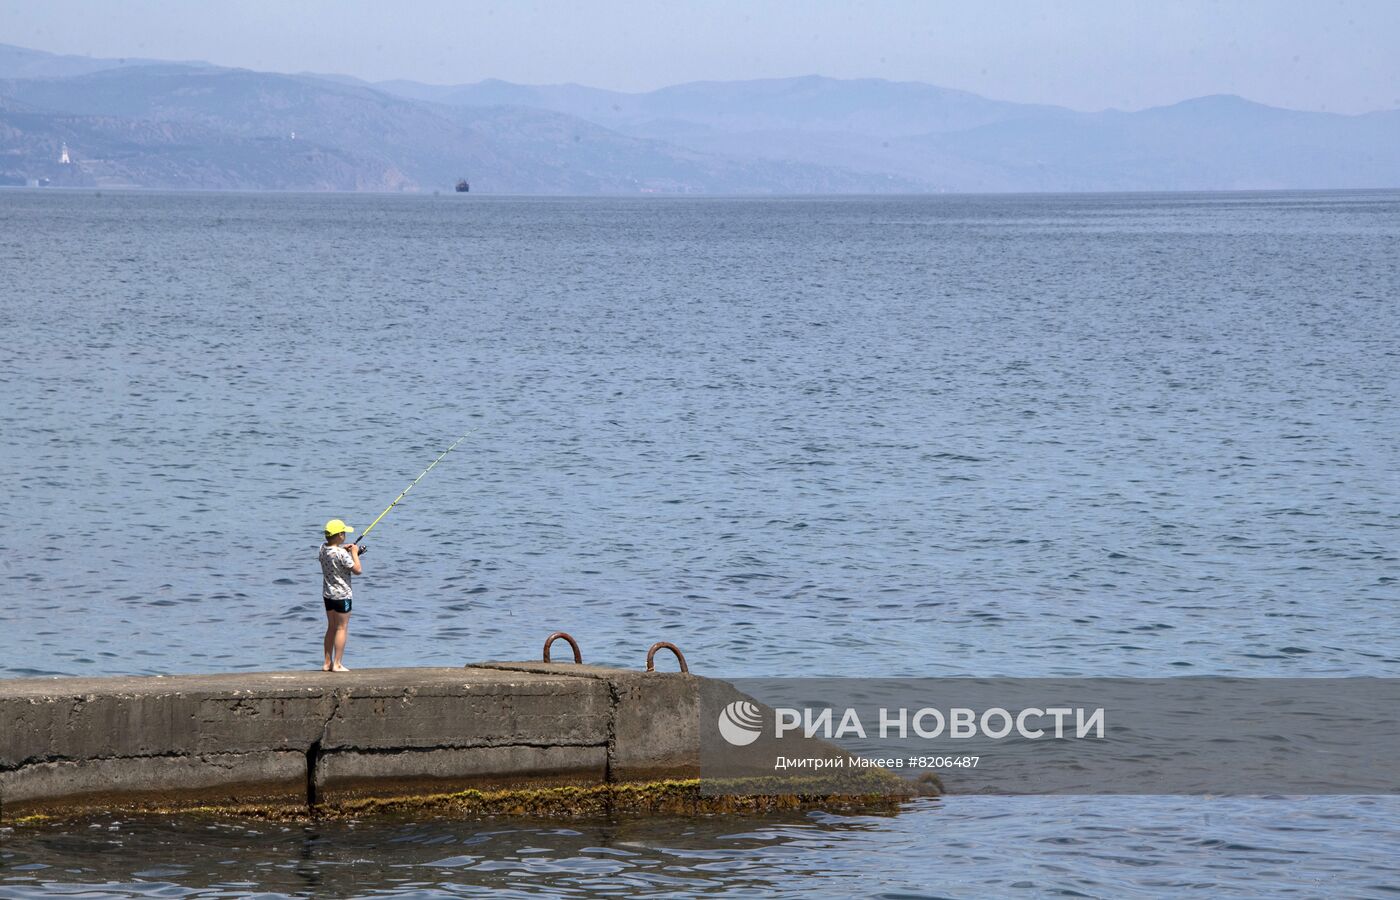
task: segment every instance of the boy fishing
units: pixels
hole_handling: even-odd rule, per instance
[[[352,604],[351,576],[362,574],[361,555],[365,549],[359,544],[344,544],[347,535],[355,530],[340,519],[332,519],[324,525],[325,541],[320,548],[319,558],[323,574],[323,597],[327,618],[327,628],[324,640],[324,660],[322,671],[345,672],[351,671],[342,664]],[[360,540],[364,540],[383,518],[401,502],[417,483],[421,480],[471,433],[470,429],[450,445],[400,493],[398,497],[367,526]]]
[[[345,672],[351,671],[342,663],[352,605],[351,577],[362,573],[359,548],[355,543],[343,546],[347,535],[355,530],[339,519],[332,519],[324,526],[325,542],[320,546],[319,557],[323,575],[323,600],[327,618],[327,628],[324,639],[324,660],[322,671]]]

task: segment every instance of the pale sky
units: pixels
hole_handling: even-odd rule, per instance
[[[533,84],[571,82],[634,92],[693,80],[729,80],[814,74],[919,81],[967,90],[997,99],[1058,104],[1082,110],[1143,108],[1212,93],[1232,93],[1283,107],[1352,113],[1400,107],[1400,0],[950,0],[771,0],[536,2],[452,0],[120,0],[0,0],[0,42],[73,55],[190,59],[270,71],[344,73],[372,80],[403,78],[433,83],[462,83],[494,78]]]

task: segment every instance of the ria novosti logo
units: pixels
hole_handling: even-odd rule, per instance
[[[725,706],[721,711],[718,718],[718,727],[722,737],[732,746],[745,746],[751,744],[761,736],[763,717],[760,710],[754,703],[744,700],[736,700]]]
[[[1065,707],[1026,707],[1013,711],[999,706],[980,710],[967,707],[955,707],[945,710],[924,706],[911,712],[909,708],[878,708],[878,723],[873,723],[868,733],[877,733],[880,739],[909,739],[911,730],[917,738],[928,740],[984,738],[999,740],[1012,736],[1032,740],[1044,738],[1062,739],[1073,738],[1105,738],[1105,708]],[[774,710],[774,738],[781,739],[790,732],[799,732],[805,738],[819,737],[826,740],[848,738],[867,739],[868,730],[857,709],[848,707],[837,717],[833,708],[793,708],[779,707]],[[746,746],[756,741],[763,733],[765,716],[755,703],[745,700],[734,700],[721,709],[717,724],[722,737],[733,746]]]

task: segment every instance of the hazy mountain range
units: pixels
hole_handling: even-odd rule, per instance
[[[1353,116],[1272,108],[1232,96],[1206,97],[1142,111],[1085,113],[1057,107],[1004,102],[926,84],[811,77],[734,82],[696,82],[633,95],[575,85],[529,86],[496,81],[446,87],[395,80],[371,84],[346,76],[266,73],[191,63],[70,57],[0,45],[0,184],[203,189],[450,191],[458,177],[469,177],[473,191],[499,193],[850,193],[980,191],[1191,190],[1400,187],[1400,109]],[[59,162],[65,144],[71,162]]]

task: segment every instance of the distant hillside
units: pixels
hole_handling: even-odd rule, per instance
[[[136,187],[168,189],[397,191],[409,184],[407,178],[390,164],[307,142],[270,138],[240,137],[199,125],[102,116],[81,116],[0,109],[0,184],[21,185],[38,181],[66,187]],[[63,146],[70,148],[70,164],[58,161]]]
[[[506,103],[553,110],[603,123],[630,135],[660,139],[710,155],[837,167],[853,172],[892,175],[941,191],[1069,191],[1377,187],[1400,186],[1400,151],[1395,137],[1400,110],[1357,116],[1283,110],[1232,97],[1209,97],[1137,112],[1082,113],[1056,107],[998,102],[964,92],[915,83],[806,77],[739,82],[697,82],[634,95],[572,85],[524,86],[494,80],[454,87],[395,82],[378,85],[385,90],[467,107]]]
[[[458,176],[469,175],[476,191],[537,193],[736,192],[861,192],[921,190],[922,184],[889,174],[863,175],[821,165],[777,165],[767,161],[724,158],[620,133],[553,111],[506,107],[464,108],[413,101],[357,85],[308,76],[289,76],[228,69],[161,65],[110,69],[71,78],[0,81],[0,94],[50,117],[11,123],[11,135],[0,148],[8,172],[37,163],[31,149],[55,144],[49,128],[60,115],[196,126],[225,137],[221,151],[237,156],[240,147],[265,162],[270,141],[337,151],[342,162],[355,168],[354,182],[382,189],[415,190],[449,189]],[[91,132],[95,145],[73,144],[74,153],[87,160],[106,159],[124,150],[107,146],[102,132]],[[267,186],[321,188],[324,180],[270,179]],[[179,168],[171,160],[151,161],[163,187]],[[147,184],[132,161],[121,183]],[[228,178],[208,183],[193,180],[186,187],[224,186]],[[263,164],[249,159],[242,170],[249,173]]]
[[[692,132],[768,132],[786,130],[812,132],[841,132],[883,137],[961,130],[1004,120],[1069,112],[1060,108],[993,101],[974,94],[917,83],[870,79],[846,80],[811,76],[734,82],[694,82],[636,94],[606,91],[577,85],[527,86],[492,80],[466,86],[429,88],[405,82],[388,82],[377,86],[392,93],[419,93],[439,102],[475,106],[507,104],[547,109],[594,121],[626,132],[658,136]]]
[[[1055,107],[1003,102],[926,84],[812,77],[684,84],[644,93],[622,93],[577,85],[527,86],[493,80],[458,86],[389,81],[371,85],[347,76],[274,74],[208,66],[65,57],[0,45],[0,182],[191,188],[444,191],[464,175],[478,192],[568,194],[629,193],[827,193],[1286,189],[1400,186],[1400,110],[1353,116],[1276,109],[1231,96],[1208,97],[1144,111],[1085,113]],[[71,166],[57,164],[62,144],[70,146]]]
[[[1354,188],[1400,186],[1400,110],[1355,116],[1285,110],[1254,103],[1235,96],[1214,96],[1136,112],[1078,113],[1058,118],[1002,122],[962,132],[926,135],[899,143],[896,149],[914,159],[941,157],[980,161],[1014,189],[1048,191],[1232,190],[1310,188]],[[927,169],[914,164],[895,169],[913,178],[931,174]]]
[[[168,62],[156,60],[135,58],[117,59],[55,54],[0,43],[0,79],[57,78],[70,77],[128,65],[147,65]],[[182,63],[188,66],[199,66],[208,64],[195,62]]]
[[[858,171],[891,173],[947,191],[982,192],[1027,191],[1146,191],[1400,187],[1400,110],[1352,116],[1276,109],[1233,97],[1210,97],[1137,112],[1060,113],[1012,118],[965,130],[886,138],[854,133],[777,131],[740,133],[706,132],[673,139],[705,153],[749,155],[772,160],[817,161]]]

